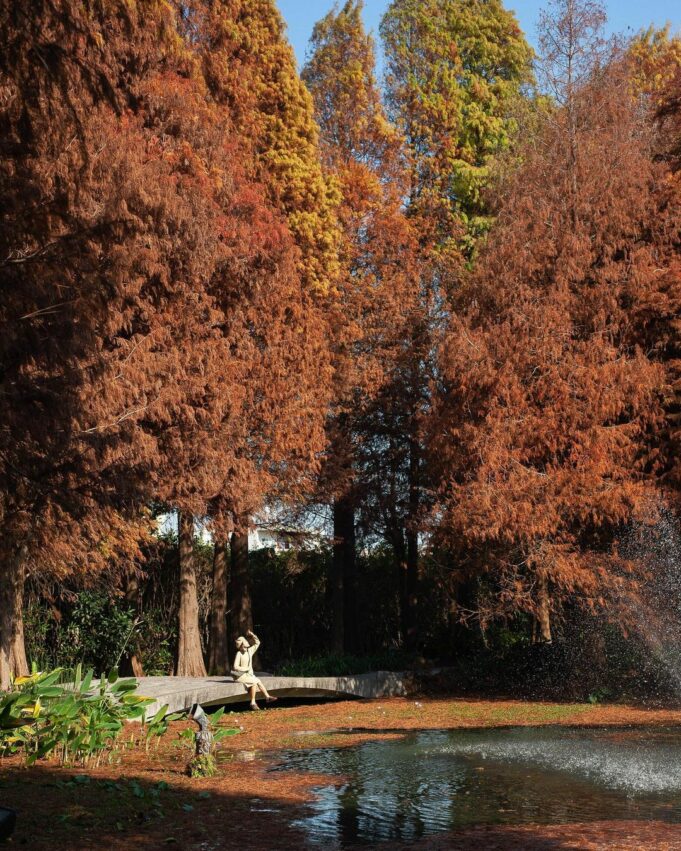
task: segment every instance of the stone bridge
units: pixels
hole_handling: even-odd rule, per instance
[[[410,676],[404,673],[386,672],[373,672],[364,674],[335,677],[282,677],[265,674],[257,674],[269,692],[277,697],[314,698],[345,697],[370,699],[408,695]],[[160,707],[167,704],[169,712],[188,710],[197,703],[204,707],[223,705],[248,701],[248,696],[243,687],[228,676],[217,676],[202,678],[174,677],[140,677],[137,694],[154,699],[147,711],[147,717],[151,717]]]

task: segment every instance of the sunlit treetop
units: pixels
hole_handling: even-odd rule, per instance
[[[513,124],[508,108],[532,77],[531,66],[533,53],[512,12],[505,9],[500,0],[392,0],[380,29],[385,48],[387,68],[386,85],[390,115],[407,138],[414,163],[410,203],[442,217],[443,239],[456,221],[462,222],[470,240],[486,230],[490,222],[482,194],[488,180],[490,159],[508,146]]]
[[[333,152],[337,159],[353,159],[372,168],[384,160],[388,151],[397,146],[399,137],[395,129],[386,117],[375,72],[375,47],[373,38],[365,31],[362,19],[363,0],[348,0],[340,10],[332,10],[314,26],[310,44],[310,55],[301,76],[312,94],[325,152]]]
[[[635,64],[634,83],[637,90],[650,92],[658,96],[666,90],[668,85],[681,70],[681,37],[671,35],[671,29],[668,25],[660,29],[650,28],[633,39],[629,48],[629,56]]]
[[[334,211],[338,201],[337,187],[322,171],[311,98],[297,71],[293,50],[285,37],[283,21],[272,0],[220,0],[208,4],[196,0],[194,24],[198,33],[197,44],[204,45],[203,56],[206,79],[215,98],[230,105],[237,129],[253,146],[262,170],[261,176],[277,206],[284,212],[301,253],[300,268],[309,290],[325,293],[337,273],[337,230]]]

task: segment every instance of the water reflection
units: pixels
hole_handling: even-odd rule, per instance
[[[414,840],[421,836],[475,824],[561,823],[602,819],[655,819],[681,822],[681,731],[663,729],[654,733],[625,729],[522,728],[491,731],[426,731],[398,740],[368,742],[352,747],[288,752],[276,770],[308,771],[342,777],[338,785],[320,786],[306,816],[296,821],[313,842],[339,848],[360,842],[373,843],[383,840]]]

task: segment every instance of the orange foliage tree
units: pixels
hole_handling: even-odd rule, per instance
[[[0,261],[4,283],[0,307],[3,329],[0,359],[6,411],[2,426],[0,509],[2,518],[0,676],[3,685],[25,666],[20,606],[26,573],[93,572],[121,554],[135,555],[139,512],[134,499],[155,450],[134,425],[144,415],[133,399],[129,373],[150,299],[143,293],[157,270],[160,241],[153,232],[153,217],[164,206],[157,163],[131,178],[121,139],[141,162],[145,159],[142,131],[133,108],[146,75],[155,71],[174,48],[172,21],[164,5],[145,2],[137,12],[123,6],[98,6],[88,12],[78,3],[37,3],[29,12],[11,3],[0,4],[0,124],[2,128]],[[162,340],[153,382],[160,382],[176,353]],[[125,484],[119,476],[123,465],[126,470]]]
[[[24,664],[12,648],[20,642],[20,592],[26,569],[47,569],[45,550],[56,552],[69,570],[85,562],[77,553],[133,553],[139,516],[148,502],[157,498],[179,509],[181,530],[180,622],[177,673],[204,674],[191,543],[194,514],[206,514],[225,489],[246,502],[285,466],[289,482],[308,468],[322,434],[318,397],[311,380],[292,381],[302,366],[309,376],[324,359],[315,313],[307,310],[297,251],[287,225],[254,178],[253,159],[230,122],[229,113],[210,98],[194,53],[183,40],[169,6],[148,2],[134,8],[107,3],[88,15],[77,3],[66,4],[63,16],[47,3],[36,18],[2,7],[2,125],[3,230],[0,253],[8,285],[3,291],[3,388],[12,409],[3,429],[3,602],[3,677]],[[103,555],[89,559],[87,571],[105,561]],[[35,70],[28,56],[42,57]]]
[[[231,633],[243,632],[252,625],[248,587],[247,536],[250,519],[266,500],[291,500],[308,489],[324,443],[323,418],[328,399],[329,371],[324,300],[338,272],[336,215],[337,191],[322,169],[311,99],[298,74],[292,50],[286,39],[280,15],[270,0],[252,0],[203,3],[198,1],[186,7],[184,35],[199,59],[202,74],[214,102],[237,132],[246,155],[246,175],[262,184],[267,202],[284,220],[292,261],[272,255],[256,275],[246,275],[242,282],[252,297],[242,341],[248,365],[242,386],[244,396],[241,426],[227,438],[238,457],[212,498],[210,508],[217,543],[214,570],[211,665],[224,670],[227,656],[215,658],[216,648],[224,646],[226,539],[232,528]],[[263,222],[259,234],[275,233]]]
[[[362,2],[350,0],[339,10],[334,10],[318,22],[313,30],[310,55],[302,76],[312,94],[320,130],[323,161],[340,186],[342,200],[338,214],[341,230],[340,275],[328,303],[334,367],[334,402],[327,426],[329,447],[321,480],[321,496],[333,503],[334,546],[331,581],[333,607],[333,649],[351,651],[358,647],[354,621],[356,574],[355,540],[358,509],[364,508],[368,492],[362,455],[372,440],[371,413],[383,388],[393,380],[394,366],[408,330],[408,320],[413,303],[413,278],[415,274],[416,238],[404,213],[403,198],[407,183],[402,140],[385,115],[375,75],[374,43],[362,24]]]
[[[646,301],[657,299],[668,276],[648,235],[657,214],[658,171],[653,161],[653,136],[646,112],[632,92],[630,64],[601,38],[602,8],[592,3],[567,2],[558,2],[543,20],[541,37],[548,54],[548,78],[557,102],[537,136],[522,151],[522,163],[502,187],[498,222],[473,274],[466,283],[440,360],[442,379],[431,435],[431,459],[440,479],[434,541],[459,555],[462,573],[473,572],[481,581],[476,613],[483,619],[527,611],[537,620],[536,638],[551,641],[551,614],[567,596],[577,598],[592,606],[602,604],[607,593],[623,594],[630,566],[617,556],[616,535],[633,517],[645,515],[656,492],[648,477],[653,461],[647,439],[663,422],[664,375],[641,346],[640,327],[633,319]]]
[[[632,320],[640,333],[639,342],[650,358],[663,365],[666,377],[665,398],[665,419],[663,425],[654,435],[656,460],[664,488],[678,508],[681,503],[681,182],[681,71],[676,54],[672,62],[673,73],[666,86],[661,89],[657,116],[659,133],[656,150],[660,171],[656,193],[657,209],[650,223],[650,238],[654,248],[652,274],[643,279]]]

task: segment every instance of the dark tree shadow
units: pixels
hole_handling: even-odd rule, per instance
[[[307,848],[377,849],[381,851],[428,851],[494,849],[515,851],[573,851],[577,849],[615,848],[625,851],[644,849],[681,849],[681,826],[649,822],[601,822],[590,825],[546,826],[489,826],[424,837],[417,840],[355,845],[353,827],[339,814],[337,838],[341,844],[305,833],[291,823],[305,812],[298,796],[265,792],[260,785],[253,795],[230,789],[234,776],[226,772],[220,780],[189,782],[183,778],[154,781],[146,770],[144,777],[135,777],[128,767],[125,777],[103,776],[73,769],[43,766],[26,769],[6,766],[0,768],[0,804],[17,810],[17,825],[13,838],[5,847],[22,847],[36,851],[95,851],[120,851],[176,848],[188,851],[224,851],[243,848],[249,851],[300,851]],[[169,777],[168,771],[159,771],[159,776]]]

